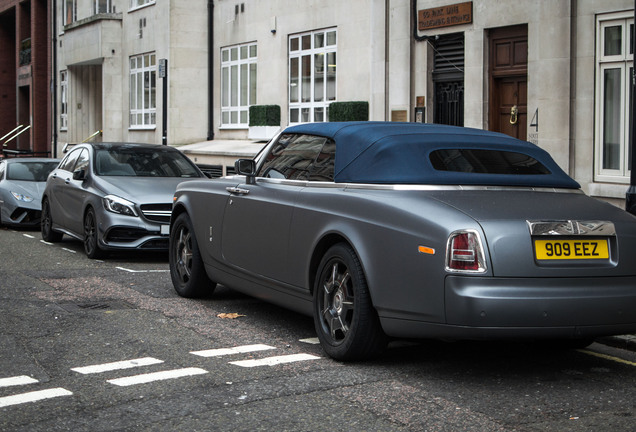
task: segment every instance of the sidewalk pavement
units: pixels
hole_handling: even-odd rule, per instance
[[[629,334],[627,335],[623,335],[607,337],[599,338],[598,337],[597,342],[610,346],[618,348],[626,349],[632,351],[636,351],[636,334]]]

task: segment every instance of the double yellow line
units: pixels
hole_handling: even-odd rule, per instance
[[[628,365],[636,367],[636,362],[629,361],[627,360],[612,356],[583,349],[580,349],[576,351],[578,351],[585,354],[611,361]]]

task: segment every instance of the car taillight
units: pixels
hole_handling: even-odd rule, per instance
[[[479,234],[473,230],[454,231],[449,237],[447,248],[446,270],[454,272],[471,272],[482,273],[486,271],[483,249]]]

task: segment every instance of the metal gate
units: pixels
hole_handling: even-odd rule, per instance
[[[434,59],[433,79],[434,87],[434,123],[460,126],[464,125],[464,36],[462,32],[458,34],[442,35],[432,43],[435,52]]]

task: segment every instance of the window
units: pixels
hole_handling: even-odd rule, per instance
[[[336,50],[337,36],[335,28],[291,36],[289,40],[289,124],[328,121],[328,107],[330,103],[336,100]]]
[[[63,159],[58,168],[67,171],[72,172],[74,166],[80,154],[81,149],[77,149],[72,151]]]
[[[597,58],[596,81],[596,126],[595,147],[596,155],[595,180],[600,181],[629,182],[630,159],[629,148],[632,113],[631,79],[633,68],[633,35],[634,27],[632,14],[622,15],[613,14],[597,18]]]
[[[144,6],[150,4],[154,4],[156,0],[130,0],[130,9],[136,9]]]
[[[333,181],[335,160],[335,143],[323,137],[309,135],[283,134],[272,148],[259,172],[259,176],[263,177],[296,180],[323,181]]]
[[[521,153],[495,150],[467,149],[445,149],[433,151],[430,155],[430,160],[435,170],[468,173],[497,174],[522,175],[533,175],[550,174],[550,171],[538,161],[530,156]]]
[[[190,178],[199,177],[199,173],[186,156],[170,147],[159,149],[146,149],[138,147],[114,147],[98,149],[96,153],[96,174],[102,176],[159,177],[173,177]]]
[[[60,71],[60,130],[67,130],[68,126],[68,70]]]
[[[139,128],[151,128],[155,126],[156,122],[156,55],[152,53],[135,56],[130,58],[130,127]]]
[[[63,12],[64,20],[64,25],[67,25],[77,21],[77,0],[64,0],[63,6],[64,8]]]
[[[221,53],[221,125],[225,127],[239,127],[244,128],[248,126],[249,122],[248,114],[250,105],[256,104],[257,68],[257,47],[254,43],[222,48]]]
[[[94,14],[97,14],[112,13],[112,0],[95,0],[93,1],[94,7]]]

